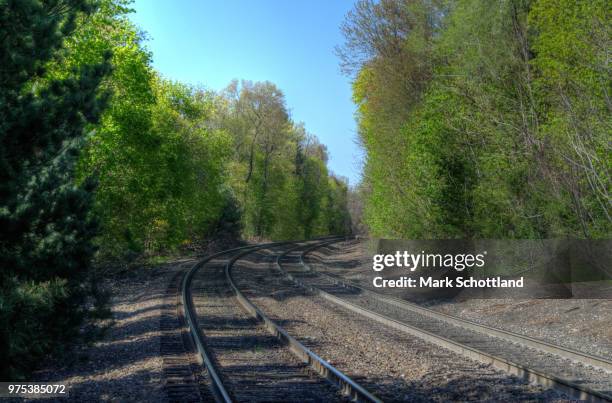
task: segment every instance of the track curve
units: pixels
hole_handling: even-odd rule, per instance
[[[604,359],[573,351],[564,354],[568,349],[548,343],[539,344],[537,340],[528,338],[435,312],[395,298],[384,296],[333,276],[315,271],[305,263],[304,256],[319,247],[332,243],[331,241],[302,250],[298,257],[303,269],[287,271],[283,269],[281,261],[291,250],[278,258],[278,266],[287,276],[300,285],[332,302],[384,324],[388,325],[482,362],[489,363],[503,370],[530,380],[562,391],[571,397],[591,401],[610,401],[612,397],[612,377],[608,371],[610,363]],[[573,364],[568,367],[567,360],[571,360]]]
[[[269,319],[240,292],[233,282],[231,270],[234,263],[243,257],[261,248],[285,246],[289,243],[274,243],[237,248],[214,254],[199,262],[189,271],[183,280],[182,286],[185,315],[201,360],[206,367],[214,395],[217,401],[335,401],[351,400],[362,401],[380,401],[348,377],[320,358],[294,339],[277,324]]]

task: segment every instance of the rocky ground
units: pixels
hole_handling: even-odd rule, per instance
[[[158,402],[167,400],[163,387],[163,359],[159,349],[162,336],[160,325],[162,310],[173,309],[166,294],[168,287],[177,273],[191,268],[200,257],[238,246],[234,239],[220,239],[213,242],[207,242],[184,251],[186,257],[164,258],[165,263],[155,264],[134,264],[119,267],[113,265],[101,270],[101,288],[109,292],[110,296],[109,308],[111,312],[111,319],[85,325],[95,330],[87,332],[101,334],[88,343],[79,342],[67,347],[64,352],[50,357],[42,363],[30,380],[34,382],[50,382],[66,384],[69,391],[69,401],[81,402],[88,401],[137,401]]]
[[[438,311],[454,315],[480,323],[537,338],[560,345],[612,359],[612,300],[608,299],[469,299],[461,301],[436,300],[420,301],[421,304]],[[371,288],[372,261],[367,241],[341,243],[315,253],[313,257],[318,257],[327,264],[321,266],[331,274],[338,275],[356,282],[365,287]],[[385,291],[401,297],[401,290],[386,289]]]
[[[564,299],[509,300],[505,299],[476,299],[456,303],[440,301],[430,303],[430,308],[480,323],[533,337],[581,351],[607,358],[612,359],[612,300]]]
[[[161,332],[159,327],[160,313],[164,305],[165,290],[174,274],[193,265],[195,259],[179,259],[166,264],[149,267],[139,267],[110,276],[104,280],[104,288],[110,290],[112,297],[110,303],[112,314],[111,323],[99,324],[99,326],[108,326],[102,338],[88,345],[73,346],[61,359],[50,358],[35,375],[33,381],[62,383],[67,385],[70,401],[141,401],[158,402],[164,400],[162,377],[162,358],[160,354],[160,346]]]
[[[486,366],[476,365],[462,358],[414,339],[396,341],[404,336],[359,318],[345,318],[346,312],[306,295],[293,295],[291,299],[269,294],[263,297],[254,296],[257,303],[296,334],[311,334],[303,342],[318,350],[325,357],[340,367],[360,373],[364,382],[366,378],[380,382],[393,378],[386,386],[396,399],[428,400],[485,399],[494,397],[494,388],[502,390],[505,399],[519,397],[528,399],[557,398],[554,393],[523,384],[520,380],[507,376]],[[88,344],[70,347],[61,359],[50,357],[33,376],[32,381],[62,383],[68,386],[71,401],[164,401],[163,378],[163,361],[160,355],[160,314],[166,306],[165,292],[175,274],[192,266],[196,258],[184,258],[158,265],[138,267],[107,275],[102,285],[111,292],[111,320],[97,324],[98,329],[105,328],[104,336]],[[606,357],[612,357],[612,300],[489,300],[431,301],[427,305],[433,309]],[[364,242],[352,242],[321,250],[313,254],[325,262],[326,271],[366,284],[371,272],[371,260]],[[387,349],[386,341],[391,345],[402,345],[401,349]],[[342,363],[342,359],[347,356],[361,359]],[[474,373],[488,382],[475,382]],[[360,368],[355,362],[374,364]],[[226,249],[233,245],[219,245],[216,249]],[[272,286],[274,282],[265,281],[261,286]],[[246,272],[244,279],[256,273]],[[338,328],[337,319],[345,324]],[[373,367],[379,372],[371,373]]]
[[[274,255],[261,252],[247,257],[234,267],[233,272],[238,286],[252,302],[306,346],[384,401],[437,402],[459,401],[565,401],[556,391],[529,384],[521,379],[504,373],[490,366],[475,362],[397,330],[382,325],[337,306],[296,286],[274,268]]]

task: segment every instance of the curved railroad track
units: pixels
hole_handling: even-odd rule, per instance
[[[402,300],[377,293],[331,275],[315,271],[304,261],[305,256],[316,248],[339,241],[335,240],[317,244],[307,248],[297,246],[277,256],[277,266],[287,276],[301,286],[336,304],[374,320],[481,362],[493,365],[498,368],[533,382],[558,389],[572,398],[590,401],[612,401],[612,362],[604,358],[594,356],[521,335],[479,324],[453,316],[437,312]]]
[[[405,333],[338,306],[298,286],[288,278],[280,274],[275,264],[277,256],[287,248],[270,248],[257,251],[236,262],[231,271],[238,289],[273,320],[280,324],[298,340],[380,398],[386,401],[435,401],[488,400],[495,399],[503,401],[556,399],[561,395],[552,390],[529,384],[522,380],[465,358],[433,344],[426,343]]]
[[[240,259],[262,248],[286,248],[289,243],[275,243],[232,249],[215,254],[197,263],[182,279],[182,301],[186,321],[197,349],[199,358],[206,368],[207,379],[215,400],[224,402],[239,401],[298,401],[303,402],[356,400],[361,401],[381,401],[354,381],[315,354],[291,336],[280,326],[271,320],[248,299],[235,285],[231,268]],[[180,389],[174,395],[170,400],[180,400]],[[184,387],[185,391],[193,394],[193,388]]]
[[[163,307],[161,311],[160,326],[161,335],[160,346],[164,384],[164,390],[167,400],[174,402],[192,402],[209,401],[213,399],[207,378],[199,373],[197,369],[197,364],[193,359],[194,347],[185,320],[183,313],[181,285],[186,272],[182,271],[174,275],[166,290]]]

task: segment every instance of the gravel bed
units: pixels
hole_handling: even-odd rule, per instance
[[[522,301],[502,299],[486,300],[468,300],[460,303],[438,302],[428,304],[429,308],[479,323],[529,336],[612,360],[612,300],[588,300],[584,299],[556,300],[532,300]]]
[[[612,377],[604,371],[577,363],[515,343],[505,342],[493,336],[459,327],[423,314],[391,304],[380,298],[362,293],[356,290],[337,285],[328,277],[323,276],[316,272],[307,271],[300,265],[286,265],[285,270],[299,280],[308,285],[324,291],[351,303],[395,320],[443,337],[492,355],[504,358],[508,361],[525,365],[532,369],[576,382],[591,389],[605,393],[612,389]]]
[[[110,305],[113,323],[107,330],[103,338],[89,345],[74,346],[62,359],[49,359],[44,367],[34,373],[32,381],[42,382],[65,383],[69,392],[69,401],[81,402],[90,401],[136,401],[161,402],[165,400],[162,378],[162,358],[160,354],[160,341],[162,334],[159,327],[161,310],[165,307],[165,292],[171,279],[177,272],[193,265],[194,259],[183,259],[155,267],[141,267],[105,280],[104,285],[112,294]]]
[[[261,252],[248,256],[250,263],[239,262],[234,269],[234,275],[242,291],[258,306],[309,348],[384,400],[389,401],[471,401],[494,400],[499,401],[522,400],[552,400],[562,398],[557,392],[528,384],[522,380],[499,371],[488,365],[483,365],[411,336],[379,324],[348,311],[317,296],[310,295],[284,277],[272,266],[274,259],[270,253]]]
[[[259,323],[245,312],[238,303],[226,279],[224,269],[226,261],[232,256],[228,254],[222,258],[212,260],[200,268],[193,278],[192,289],[194,304],[207,348],[212,355],[224,385],[235,402],[269,402],[273,401],[294,402],[325,402],[346,401],[333,385],[310,370],[308,366],[300,361]]]
[[[415,301],[428,308],[490,326],[521,334],[612,360],[612,300],[608,299],[470,299],[461,301],[443,301],[439,300]],[[370,283],[372,275],[372,259],[365,242],[350,241],[336,244],[314,251],[308,255],[308,262],[314,265],[315,269],[339,276],[357,283],[363,287],[374,290]],[[386,294],[408,299],[401,289],[384,289]]]

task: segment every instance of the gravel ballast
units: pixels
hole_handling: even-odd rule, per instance
[[[106,279],[103,285],[111,291],[112,296],[110,304],[113,322],[101,339],[90,345],[81,345],[73,347],[61,360],[49,359],[44,367],[35,373],[32,381],[60,383],[66,384],[70,401],[137,401],[160,402],[165,400],[162,369],[163,361],[160,351],[160,342],[162,335],[160,328],[160,313],[168,302],[165,298],[166,290],[171,280],[178,272],[194,265],[195,259],[182,259],[171,263],[153,267],[140,267]]]
[[[606,299],[470,299],[461,301],[443,301],[439,300],[415,301],[431,309],[490,326],[524,335],[612,360],[612,300]],[[326,272],[354,282],[365,288],[380,292],[371,285],[372,272],[372,260],[365,241],[357,242],[352,241],[339,243],[313,251],[307,259],[316,270]],[[387,294],[402,297],[402,289],[384,289]]]
[[[224,268],[231,254],[214,259],[201,266],[194,276],[191,289],[198,323],[203,334],[206,348],[227,391],[235,402],[295,402],[306,403],[346,401],[335,387],[330,382],[314,373],[307,365],[297,358],[259,322],[250,316],[239,304],[226,278]]]
[[[305,345],[385,401],[464,401],[495,400],[499,401],[553,399],[561,398],[556,391],[547,390],[496,370],[491,366],[478,363],[406,334],[379,324],[330,303],[317,296],[310,295],[303,289],[296,286],[273,267],[273,253],[268,251],[253,254],[238,262],[233,270],[238,286],[256,305],[280,324]]]

